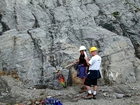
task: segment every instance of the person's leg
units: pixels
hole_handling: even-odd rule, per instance
[[[82,85],[85,86],[84,84],[85,80],[85,77],[83,77],[82,80]]]
[[[96,84],[93,88],[93,95],[97,95],[96,94],[98,87]]]
[[[85,99],[89,99],[93,98],[93,95],[91,90],[91,86],[92,82],[90,78],[88,77],[90,76],[87,76],[84,83],[86,87],[88,93],[86,97],[85,98]]]
[[[85,77],[83,77],[82,79],[81,77],[82,83],[82,87],[80,91],[78,92],[81,93],[86,92],[86,88],[84,84],[85,80]]]
[[[94,84],[93,89],[93,99],[96,99],[97,90],[98,88],[97,84],[97,80],[96,78],[93,82],[93,86]]]
[[[86,86],[88,92],[88,90],[91,90],[91,87],[90,86]]]
[[[81,93],[86,91],[86,88],[84,84],[87,73],[86,72],[86,66],[81,66],[80,69],[80,73],[79,77],[81,78],[82,84],[81,90],[78,92]]]
[[[92,94],[91,87],[90,86],[86,86],[86,88],[89,94]]]
[[[88,94],[87,95],[86,97],[85,95],[85,99],[89,99],[93,98],[93,93],[92,95],[91,87],[90,86],[86,86]]]

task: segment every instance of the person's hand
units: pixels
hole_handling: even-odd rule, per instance
[[[79,63],[77,62],[79,61],[75,61],[75,62],[72,63],[74,64]]]
[[[73,64],[76,64],[76,62],[73,62]]]
[[[84,57],[85,60],[88,61],[88,57]]]
[[[88,61],[91,59],[87,57],[83,58]]]
[[[80,64],[83,66],[84,66],[84,64]]]

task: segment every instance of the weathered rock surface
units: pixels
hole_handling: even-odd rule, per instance
[[[114,86],[102,85],[104,86],[99,85],[98,87],[97,98],[96,100],[90,99],[92,100],[85,100],[83,97],[87,95],[87,92],[78,94],[80,87],[78,86],[70,86],[64,89],[58,90],[51,89],[45,88],[47,89],[41,89],[31,88],[27,89],[23,83],[21,81],[14,79],[10,76],[4,76],[0,77],[0,84],[1,82],[3,84],[0,88],[0,93],[4,93],[2,94],[0,94],[0,103],[1,105],[5,105],[9,104],[16,105],[17,102],[18,104],[19,105],[30,105],[34,101],[34,105],[38,105],[35,103],[39,103],[41,99],[45,99],[50,96],[57,99],[63,103],[63,105],[91,105],[95,104],[102,105],[102,104],[109,105],[139,105],[140,103],[139,96],[140,98],[140,82],[133,83],[129,84],[117,84]],[[6,85],[7,89],[6,87],[5,91],[3,88],[5,87],[4,85]],[[6,88],[7,90],[9,91],[6,91]],[[8,81],[6,82],[3,81]],[[4,94],[5,93],[7,94]]]
[[[2,0],[0,3],[0,63],[0,69],[6,72],[10,72],[12,69],[18,73],[20,80],[24,81],[27,88],[35,86],[44,86],[56,89],[62,89],[61,85],[59,85],[54,77],[54,73],[56,69],[60,69],[64,75],[69,85],[71,80],[72,81],[76,82],[77,79],[74,74],[69,74],[75,72],[73,68],[64,69],[65,66],[72,62],[79,57],[78,49],[80,45],[85,45],[88,49],[93,45],[99,47],[99,53],[103,60],[101,68],[102,77],[102,81],[112,84],[115,83],[133,83],[140,80],[140,59],[139,52],[140,54],[139,42],[140,36],[139,38],[140,16],[139,8],[140,0],[133,0],[129,1],[123,0],[94,0],[78,0],[80,1],[72,0],[50,0],[52,1],[44,0],[24,0],[23,2],[16,0]],[[88,57],[90,55],[87,49]],[[71,77],[75,77],[73,81]]]

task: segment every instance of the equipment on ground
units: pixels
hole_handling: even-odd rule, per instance
[[[63,74],[60,73],[60,70],[56,70],[58,80],[65,89],[66,87],[66,82],[64,77]]]

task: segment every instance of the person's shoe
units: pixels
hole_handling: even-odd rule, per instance
[[[92,99],[93,98],[93,94],[89,94],[89,92],[86,97],[83,98],[88,99]]]
[[[85,87],[84,86],[79,89],[84,89]]]
[[[84,88],[80,90],[79,93],[82,93],[88,91],[86,90],[88,89]]]
[[[96,99],[96,95],[93,95],[93,99]]]

